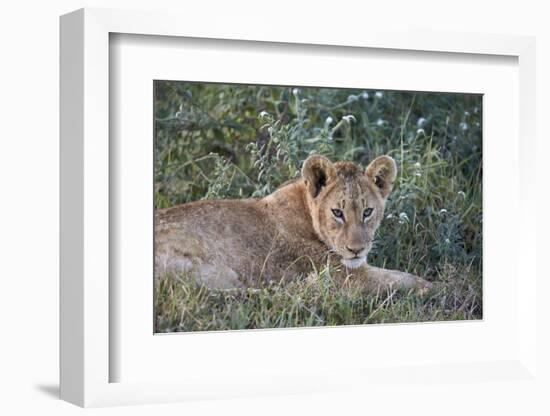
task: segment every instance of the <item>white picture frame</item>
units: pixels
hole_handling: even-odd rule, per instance
[[[536,250],[531,249],[536,239],[536,218],[528,209],[535,194],[533,183],[528,175],[536,142],[535,131],[535,42],[533,38],[516,36],[458,33],[432,33],[417,31],[381,31],[354,28],[329,34],[320,27],[305,31],[290,27],[283,32],[268,24],[253,27],[244,34],[235,33],[233,24],[220,20],[215,26],[205,25],[202,19],[191,19],[172,13],[125,11],[101,9],[83,9],[61,17],[61,218],[60,393],[62,399],[84,407],[192,400],[200,398],[241,397],[270,394],[292,394],[342,390],[392,383],[393,378],[406,379],[411,369],[361,367],[351,370],[345,367],[316,372],[268,374],[264,378],[236,382],[233,374],[220,374],[216,380],[198,376],[177,381],[111,382],[110,367],[117,357],[110,348],[110,311],[113,307],[109,292],[110,261],[109,257],[110,189],[109,124],[109,36],[114,33],[256,42],[276,42],[282,44],[321,45],[392,50],[425,51],[444,54],[497,55],[511,56],[518,60],[519,76],[519,196],[518,216],[520,223],[517,239],[518,266],[508,272],[514,276],[522,269],[517,295],[518,346],[508,356],[495,361],[480,360],[467,363],[443,362],[438,364],[418,362],[414,369],[415,377],[422,383],[454,379],[480,384],[485,379],[538,382],[536,355]]]

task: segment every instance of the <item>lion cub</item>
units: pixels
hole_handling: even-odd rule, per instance
[[[426,289],[430,284],[421,278],[405,273],[372,267],[367,264],[367,255],[371,248],[375,233],[383,217],[385,204],[396,176],[396,163],[391,157],[381,156],[372,161],[364,171],[351,162],[332,162],[323,156],[313,155],[305,160],[299,179],[285,183],[274,192],[262,199],[222,200],[205,200],[155,211],[155,272],[157,276],[168,271],[189,273],[200,283],[212,288],[232,288],[257,287],[270,281],[278,282],[296,278],[321,269],[329,263],[332,267],[331,275],[342,282],[355,281],[375,290],[399,287]]]

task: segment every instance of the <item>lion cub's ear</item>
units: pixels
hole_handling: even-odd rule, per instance
[[[386,198],[392,190],[393,184],[397,174],[397,168],[394,159],[388,156],[380,156],[373,160],[366,168],[366,174],[368,177],[376,186],[380,191],[383,198]]]
[[[301,172],[302,177],[305,181],[306,186],[308,191],[313,198],[317,197],[325,185],[335,178],[336,172],[334,166],[330,160],[323,156],[317,155],[311,155],[304,162]]]

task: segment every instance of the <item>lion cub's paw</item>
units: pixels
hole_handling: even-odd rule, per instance
[[[418,294],[422,296],[426,295],[430,292],[433,287],[433,283],[430,282],[422,278],[417,276],[413,276],[415,280],[415,281],[411,288]]]
[[[433,287],[432,283],[418,276],[407,273],[400,273],[399,277],[395,283],[403,288],[408,289],[420,295],[424,295],[428,294]]]

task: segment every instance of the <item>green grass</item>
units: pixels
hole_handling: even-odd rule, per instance
[[[440,274],[441,282],[429,294],[421,295],[403,290],[387,293],[372,294],[353,286],[339,287],[332,281],[328,272],[315,273],[285,285],[271,284],[263,289],[210,290],[197,285],[184,276],[168,274],[157,281],[155,300],[157,312],[155,324],[157,332],[197,331],[243,329],[355,325],[381,323],[479,319],[481,310],[479,278],[469,270],[455,270],[448,267]]]
[[[218,292],[198,287],[184,276],[166,275],[155,282],[156,330],[161,332],[307,326],[468,319],[482,318],[482,169],[481,96],[468,94],[394,92],[385,91],[226,85],[157,81],[155,87],[155,208],[162,208],[201,199],[260,197],[268,194],[285,181],[298,176],[302,161],[310,154],[320,153],[334,160],[351,160],[364,166],[377,155],[388,154],[395,158],[399,169],[398,180],[386,206],[386,216],[378,232],[369,260],[371,264],[415,273],[435,283],[436,287],[427,297],[399,291],[390,298],[364,293],[357,289],[334,287],[327,271],[302,277],[294,283],[251,291]]]

